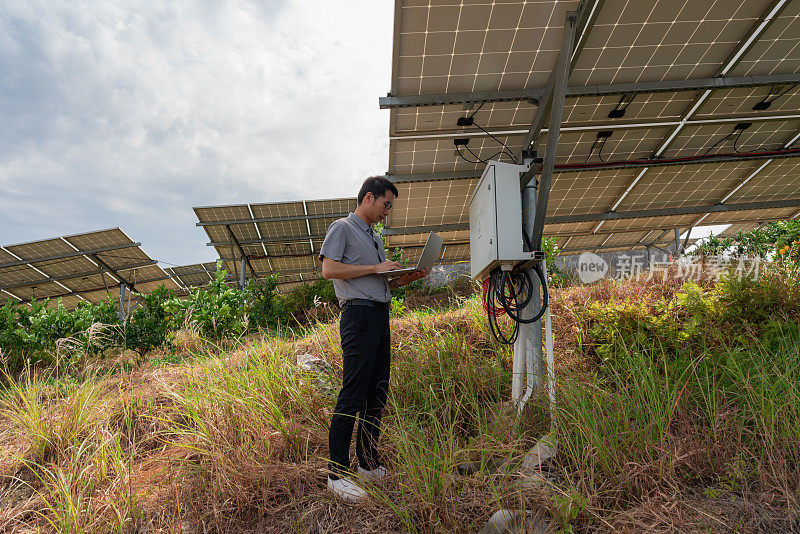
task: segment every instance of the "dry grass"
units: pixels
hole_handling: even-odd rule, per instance
[[[297,337],[256,335],[229,344],[211,345],[186,329],[176,334],[176,343],[189,362],[161,367],[146,363],[132,370],[78,383],[55,383],[50,376],[26,377],[0,398],[0,532],[474,532],[499,508],[527,508],[551,515],[554,530],[560,526],[609,531],[768,531],[797,529],[798,483],[780,479],[797,475],[796,457],[773,457],[761,467],[777,470],[744,484],[730,475],[737,460],[728,444],[742,439],[735,406],[720,399],[714,410],[716,426],[707,428],[691,403],[682,407],[667,431],[669,439],[636,452],[620,449],[619,465],[604,465],[601,450],[566,443],[553,483],[537,489],[524,488],[514,467],[539,435],[549,430],[544,399],[534,399],[521,420],[505,404],[509,391],[510,351],[489,339],[479,300],[442,313],[413,312],[393,321],[393,392],[385,417],[384,453],[393,468],[389,479],[369,488],[374,497],[356,506],[340,504],[326,490],[327,427],[334,399],[321,382],[337,388],[342,363],[337,322],[318,323]],[[586,309],[590,303],[629,299],[649,302],[674,296],[678,285],[638,280],[553,290],[553,323],[559,373],[577,377],[596,368],[587,341]],[[330,363],[331,373],[322,377],[297,369],[295,355],[309,351]],[[493,474],[483,470],[472,476],[459,475],[456,466],[468,461],[506,463],[512,468]],[[566,389],[561,392],[573,405],[592,399]],[[757,458],[762,451],[747,449],[742,453]],[[578,437],[589,430],[573,427]]]

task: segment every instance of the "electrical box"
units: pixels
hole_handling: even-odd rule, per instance
[[[471,276],[475,279],[484,280],[494,268],[504,263],[515,265],[522,262],[527,263],[534,259],[535,253],[524,251],[522,228],[522,211],[520,187],[520,175],[529,168],[525,165],[517,165],[494,161],[489,161],[469,202],[470,248]]]

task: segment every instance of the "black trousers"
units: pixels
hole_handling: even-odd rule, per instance
[[[381,414],[387,400],[390,370],[390,343],[389,310],[360,305],[348,305],[343,308],[340,323],[340,329],[343,357],[343,385],[338,397],[329,432],[330,469],[333,477],[348,471],[350,464],[349,452],[353,429],[357,418],[356,450],[360,467],[372,470],[380,465],[377,450],[380,431]]]

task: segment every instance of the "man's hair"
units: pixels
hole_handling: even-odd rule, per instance
[[[385,194],[387,190],[391,191],[397,198],[398,194],[398,189],[388,179],[383,176],[373,176],[366,179],[362,185],[357,197],[357,204],[360,205],[365,197],[366,193],[371,192],[374,197],[379,197]]]

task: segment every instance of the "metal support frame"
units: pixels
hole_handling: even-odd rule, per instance
[[[263,238],[252,240],[240,240],[239,244],[243,246],[264,243],[301,243],[306,241],[309,238],[305,236],[294,236],[296,237],[274,238]],[[228,246],[231,242],[212,242],[207,242],[207,246]],[[324,239],[325,235],[315,235],[310,237],[313,239]]]
[[[618,212],[614,211],[591,214],[579,214],[545,217],[545,224],[561,224],[581,222],[589,222],[648,217],[660,217],[720,212],[728,212],[791,207],[800,206],[800,199],[788,199],[782,200],[765,201],[731,204],[720,204],[697,206],[686,206],[640,210],[622,211]],[[423,234],[428,232],[469,230],[469,223],[451,223],[453,224],[404,227],[397,227],[386,230],[386,235],[392,236],[397,235]],[[605,232],[596,232],[601,234],[614,233],[635,232],[649,230],[658,230],[662,228],[647,227],[616,230]],[[593,234],[595,232],[583,232],[571,233],[576,236]],[[739,222],[756,222],[751,220]]]
[[[619,160],[600,163],[580,164],[556,164],[553,171],[558,173],[633,168],[641,168],[645,171],[652,167],[677,166],[683,166],[695,164],[704,164],[781,159],[800,157],[800,149],[784,148],[773,151],[762,151],[742,154],[736,153],[694,156],[677,158],[662,158],[638,160]],[[403,175],[387,174],[386,178],[395,183],[407,183],[457,179],[478,179],[482,174],[482,170],[459,171],[457,176],[450,172]],[[638,177],[627,188],[624,194],[626,197],[643,175]],[[539,169],[534,166],[531,176]],[[615,204],[622,201],[619,198]]]
[[[555,161],[560,126],[562,121],[565,93],[570,71],[570,61],[575,40],[577,21],[581,18],[581,14],[587,5],[582,3],[580,13],[568,12],[565,19],[561,50],[558,57],[555,69],[551,76],[553,83],[553,89],[550,106],[549,128],[544,158],[537,191],[537,199],[535,217],[531,235],[531,241],[535,250],[541,250],[541,245]],[[537,125],[535,121],[523,147],[527,148],[537,139],[541,124]],[[525,188],[526,183],[520,185]]]
[[[601,84],[582,86],[567,86],[566,98],[646,93],[712,90],[800,83],[800,73],[776,74],[755,76],[719,77],[670,81],[660,81],[608,84]],[[379,109],[391,109],[409,107],[418,107],[518,101],[526,101],[536,104],[545,98],[547,86],[529,89],[473,92],[425,95],[391,96],[379,98]]]
[[[261,231],[258,224],[254,224],[259,239],[263,238]],[[251,217],[254,221],[256,219],[255,215],[250,204],[247,205]],[[261,242],[261,247],[264,252],[264,256],[269,256],[265,245]],[[273,270],[273,268],[270,260],[268,258],[267,260],[270,270]]]
[[[221,221],[215,221],[199,222],[195,225],[199,227],[206,226],[225,226],[245,224],[253,224],[271,222],[277,222],[328,218],[336,218],[348,216],[349,212],[345,213],[321,214],[264,218],[257,218],[233,220]]]
[[[97,256],[94,252],[93,254],[89,254],[90,258],[102,269],[127,286],[131,291],[135,290],[135,284],[130,282],[123,277],[118,271],[124,269],[116,269],[112,268],[104,261]]]
[[[13,283],[15,284],[0,285],[0,290],[4,290],[22,287],[26,287],[51,282],[58,282],[98,275],[103,276],[106,271],[102,269],[98,270],[58,276],[54,277],[48,277],[32,281]],[[157,260],[150,260],[148,261],[139,263],[128,266],[122,269],[117,269],[120,271],[128,270],[157,264]]]
[[[550,224],[558,224],[574,222],[626,219],[646,217],[662,217],[676,215],[686,215],[704,213],[728,212],[791,207],[800,206],[800,199],[788,199],[784,200],[765,201],[731,204],[720,204],[700,206],[687,206],[640,210],[634,210],[622,212],[608,212],[597,214],[583,214],[547,217],[546,222]]]
[[[124,302],[125,302],[125,295],[126,287],[125,283],[120,283],[119,286],[120,293],[119,297],[118,310],[118,315],[122,323],[124,323],[126,318]]]
[[[91,256],[95,254],[140,246],[140,242],[128,244],[106,247],[56,255],[26,260],[21,260],[10,262],[0,264],[0,269],[10,267],[35,264],[49,261],[65,259],[82,256]],[[13,254],[5,248],[3,249],[13,255]]]
[[[241,276],[246,276],[245,269],[245,263],[247,267],[249,267],[252,273],[256,273],[256,270],[251,263],[249,257],[245,252],[243,248],[242,244],[236,237],[229,225],[225,225],[226,229],[227,229],[232,240],[232,245],[235,244],[239,250],[241,254],[241,259],[246,260],[242,264],[242,268],[241,270],[244,274]],[[236,269],[236,260],[235,255],[233,252],[233,247],[231,246],[232,252],[232,260]],[[235,273],[238,279],[239,274]],[[242,283],[242,289],[244,286]]]

